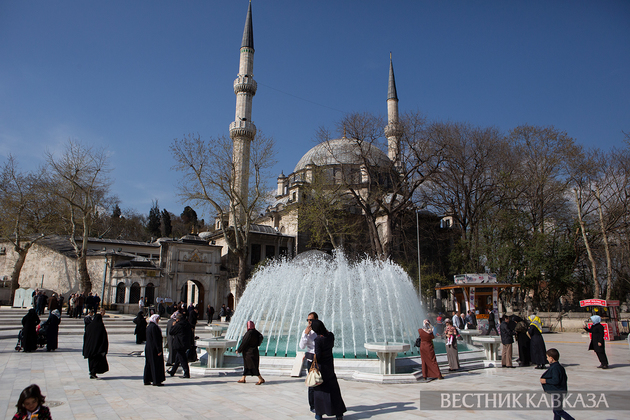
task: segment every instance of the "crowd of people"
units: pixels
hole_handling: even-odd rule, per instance
[[[157,308],[159,312],[150,311],[147,322],[143,305],[139,304],[141,310],[134,319],[136,343],[145,345],[145,365],[143,377],[145,385],[163,386],[167,374],[173,377],[181,365],[183,372],[182,378],[190,378],[189,362],[193,353],[196,361],[195,329],[199,316],[199,307],[181,301]],[[560,355],[556,349],[546,349],[541,318],[534,314],[526,318],[516,315],[499,317],[497,327],[495,313],[489,312],[487,334],[496,333],[502,342],[502,368],[513,368],[513,343],[517,344],[519,366],[525,367],[533,365],[540,370],[551,364],[541,377],[541,383],[546,392],[560,392],[567,389],[567,374],[558,362]],[[314,363],[318,368],[323,382],[308,388],[308,405],[317,420],[328,414],[341,420],[346,410],[334,368],[333,350],[335,337],[314,312],[307,315],[307,324],[298,344],[305,352],[304,360],[308,371]],[[479,329],[476,313],[469,311],[465,314],[454,311],[450,319],[439,313],[434,327],[428,319],[424,320],[416,344],[420,351],[423,380],[444,379],[437,362],[433,340],[437,337],[444,338],[449,372],[460,370],[457,345],[463,329]],[[86,308],[84,320],[85,326],[82,355],[88,362],[89,378],[94,379],[109,370],[107,355],[109,347],[108,335],[103,320],[104,310],[98,311],[100,300],[97,295],[88,294],[90,301],[81,302],[82,293],[70,296],[68,316],[76,316],[75,308]],[[21,347],[26,353],[38,349],[40,332],[44,326],[47,351],[55,351],[58,346],[58,335],[61,318],[59,298],[54,294],[48,299],[45,292],[37,291],[33,297],[33,306],[22,320]],[[247,376],[257,376],[256,386],[266,383],[260,372],[259,348],[264,338],[251,319],[235,353],[243,356],[243,374],[237,383],[246,383]],[[36,385],[31,385],[22,392],[14,419],[30,418],[35,412],[42,418],[50,418],[50,412],[43,404],[45,399]],[[589,350],[594,350],[600,362],[599,368],[608,369],[608,361],[605,351],[604,329],[599,316],[593,315],[590,327],[585,324],[584,329],[591,334]],[[168,357],[165,361],[160,319],[167,315],[166,329]],[[40,322],[40,305],[48,303],[49,317],[45,322]],[[210,324],[215,312],[213,306],[207,305],[206,314]],[[553,414],[569,420],[573,417],[560,409]],[[219,317],[227,317],[230,311],[224,304],[219,311]],[[85,312],[79,309],[79,318]]]

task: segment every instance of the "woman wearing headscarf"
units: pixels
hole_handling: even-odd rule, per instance
[[[591,333],[591,339],[588,350],[594,350],[600,362],[600,366],[597,368],[608,369],[608,361],[607,357],[605,353],[605,339],[604,341],[605,332],[604,328],[601,324],[601,317],[597,315],[591,316],[591,320],[593,324],[590,328],[585,325],[584,328],[587,332]]]
[[[136,325],[134,333],[136,336],[136,344],[143,344],[146,340],[146,336],[147,322],[144,316],[144,311],[139,311],[137,315],[133,320]]]
[[[459,363],[458,357],[457,340],[457,329],[453,325],[451,319],[446,319],[445,324],[444,335],[446,340],[446,344],[447,358],[449,366],[449,371],[455,371],[460,368]]]
[[[37,327],[40,321],[35,308],[30,308],[28,312],[22,319],[23,330],[22,331],[22,348],[24,352],[31,352],[36,351],[37,347]]]
[[[313,388],[313,397],[316,419],[322,419],[322,415],[335,415],[337,419],[342,419],[344,414],[347,410],[341,395],[340,389],[334,369],[333,349],[334,343],[334,334],[328,331],[322,321],[316,319],[311,321],[311,328],[317,335],[314,341],[315,345],[315,352],[314,363],[316,359],[322,377],[323,383]]]
[[[47,351],[55,351],[58,347],[58,335],[61,316],[59,309],[54,309],[50,314],[48,319],[46,322],[48,325],[46,333],[47,337]]]
[[[530,315],[529,317],[530,325],[527,334],[530,339],[530,357],[532,363],[536,364],[536,369],[544,369],[547,362],[546,355],[546,348],[544,340],[542,336],[542,322],[537,315]]]
[[[98,374],[107,372],[109,368],[106,356],[108,349],[108,336],[103,322],[102,313],[97,313],[91,323],[90,322],[85,328],[83,348],[83,356],[88,359],[90,379],[96,379]]]
[[[244,365],[243,376],[237,383],[246,383],[246,376],[257,376],[259,380],[255,385],[262,385],[265,381],[259,372],[259,352],[258,348],[263,340],[263,335],[255,329],[255,325],[253,321],[247,321],[247,331],[243,337],[239,346],[236,351],[237,354],[242,352]]]
[[[528,331],[529,325],[526,320],[515,315],[513,318],[514,322],[516,322],[516,326],[514,330],[517,334],[517,338],[519,355],[519,365],[523,367],[530,366],[530,339],[527,333]]]
[[[422,366],[422,375],[425,380],[444,379],[439,369],[435,354],[433,342],[434,336],[432,327],[429,321],[425,319],[423,323],[423,327],[418,330],[420,339],[421,339],[420,351]]]
[[[143,380],[144,380],[144,385],[162,386],[165,379],[165,370],[164,365],[162,332],[159,324],[160,316],[155,314],[150,317],[146,333],[145,356],[145,364]]]

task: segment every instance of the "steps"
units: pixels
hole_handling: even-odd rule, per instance
[[[18,334],[22,327],[21,320],[28,311],[28,309],[20,308],[0,307],[0,339],[17,339]],[[104,322],[108,334],[125,334],[134,337],[135,324],[131,321],[136,317],[133,315],[127,315],[115,313],[105,313]],[[84,331],[84,319],[70,318],[63,312],[59,329],[59,335],[83,335]],[[48,313],[43,314],[39,319],[43,321],[48,318]]]

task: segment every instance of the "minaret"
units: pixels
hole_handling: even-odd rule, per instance
[[[229,125],[230,136],[233,142],[233,157],[234,173],[233,180],[234,195],[232,204],[237,210],[236,214],[231,214],[230,223],[234,226],[236,221],[231,218],[238,217],[243,224],[245,215],[244,211],[248,204],[248,193],[250,144],[256,133],[256,126],[251,122],[252,101],[257,89],[257,85],[253,78],[253,70],[254,48],[251,4],[250,0],[245,24],[240,52],[239,72],[234,83],[234,91],[236,95],[236,103],[235,120]]]
[[[397,167],[400,166],[399,146],[400,129],[398,111],[398,102],[391,52],[390,54],[389,80],[388,87],[387,107],[388,119],[388,124],[385,128],[385,135],[388,140],[388,156],[390,159]]]

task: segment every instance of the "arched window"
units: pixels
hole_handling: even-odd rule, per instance
[[[119,282],[116,288],[116,295],[115,302],[118,304],[123,304],[125,299],[125,285],[123,282]]]
[[[136,305],[139,301],[140,297],[140,287],[139,283],[135,282],[131,285],[130,292],[129,303],[131,304],[136,303]]]
[[[154,301],[155,287],[152,282],[146,285],[145,294],[149,305],[154,305]]]

